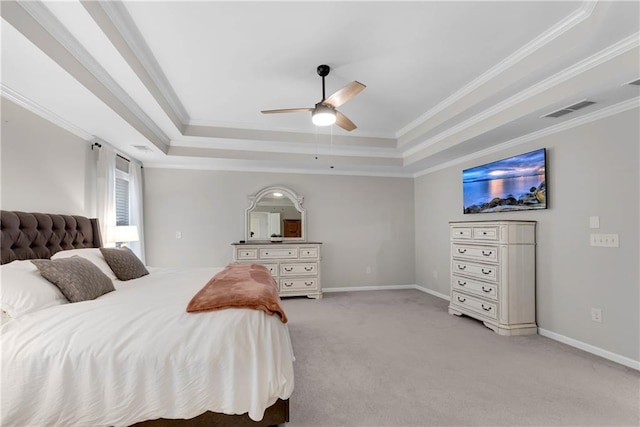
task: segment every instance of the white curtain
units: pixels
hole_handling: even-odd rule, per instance
[[[136,226],[138,231],[139,241],[135,242],[129,242],[128,246],[145,264],[144,236],[143,215],[143,193],[142,170],[142,166],[136,162],[130,160],[129,165],[129,225]]]
[[[98,156],[97,169],[97,178],[96,182],[97,186],[96,193],[97,198],[96,203],[97,212],[103,244],[105,246],[114,245],[106,243],[107,237],[107,228],[116,226],[115,179],[116,157],[114,150],[103,143]]]

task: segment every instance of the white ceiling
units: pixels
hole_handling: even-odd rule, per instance
[[[640,88],[624,84],[640,78],[640,2],[513,1],[507,2],[441,1],[381,2],[377,1],[315,2],[51,1],[2,1],[2,95],[90,141],[96,137],[150,167],[163,167],[345,174],[413,176],[497,149],[637,106]],[[356,79],[368,87],[340,108],[359,128],[349,133],[337,127],[315,128],[308,113],[261,115],[263,109],[311,107],[322,99],[321,80],[315,70],[320,63],[332,66],[326,81],[328,95]],[[597,104],[557,119],[539,117],[587,98]]]

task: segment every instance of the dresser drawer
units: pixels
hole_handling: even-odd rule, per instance
[[[281,263],[280,266],[280,270],[279,272],[280,276],[289,276],[312,275],[317,275],[318,268],[316,263]]]
[[[497,319],[497,304],[487,302],[477,298],[470,296],[466,294],[459,293],[454,291],[452,294],[452,304],[464,307],[483,316],[493,319]]]
[[[247,249],[243,248],[241,249],[237,249],[237,259],[242,260],[254,260],[258,258],[258,249],[254,248],[251,248]]]
[[[293,259],[298,258],[298,247],[288,248],[261,248],[259,251],[259,255],[261,259]]]
[[[317,289],[317,279],[313,278],[303,278],[297,279],[280,279],[279,283],[280,285],[280,290],[284,291],[289,290],[312,289],[312,290]]]
[[[473,227],[473,239],[478,240],[488,240],[497,241],[499,238],[499,232],[498,227]]]
[[[458,276],[452,276],[452,289],[460,291],[460,290],[497,301],[498,297],[498,285],[486,283]]]
[[[472,238],[472,228],[468,227],[452,227],[451,230],[451,239],[457,240],[458,239],[465,239],[467,240]]]
[[[301,247],[300,250],[299,254],[300,258],[318,258],[318,248],[314,247]]]
[[[481,260],[489,262],[498,262],[498,248],[489,246],[477,246],[460,244],[454,243],[452,246],[452,254],[454,258],[459,258],[477,260]]]
[[[457,260],[453,260],[452,267],[452,274],[458,274],[469,275],[487,280],[493,281],[497,281],[498,279],[497,271],[498,267],[493,265],[489,265],[477,264],[469,262]]]

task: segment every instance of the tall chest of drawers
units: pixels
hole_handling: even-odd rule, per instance
[[[458,316],[464,314],[482,321],[486,326],[501,335],[524,335],[537,333],[535,314],[535,245],[536,221],[504,221],[450,222],[451,254],[451,298],[448,312]]]
[[[321,242],[299,242],[293,243],[284,242],[280,243],[248,244],[233,243],[233,262],[261,264],[268,268],[279,287],[279,293],[281,297],[290,296],[305,296],[318,299],[322,297],[322,291],[320,270],[321,258]]]

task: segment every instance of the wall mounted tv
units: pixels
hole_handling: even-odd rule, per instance
[[[462,171],[464,214],[516,211],[538,209],[546,209],[546,150],[544,148],[468,169]]]

